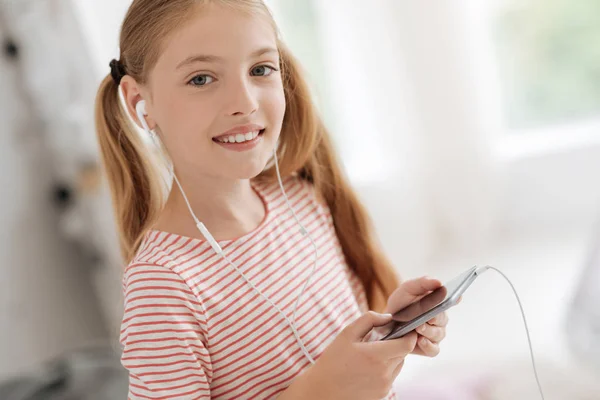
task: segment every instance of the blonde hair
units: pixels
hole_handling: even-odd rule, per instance
[[[279,143],[278,158],[282,177],[296,173],[303,179],[312,182],[317,193],[325,202],[331,211],[336,231],[347,263],[363,283],[370,309],[382,310],[389,295],[398,285],[398,278],[389,262],[381,252],[375,239],[371,222],[365,210],[342,172],[328,133],[313,104],[309,88],[303,77],[299,64],[286,47],[278,40],[285,97],[287,105]],[[123,256],[128,263],[133,259],[144,236],[157,220],[164,204],[164,183],[150,151],[136,131],[119,99],[118,86],[110,74],[101,82],[96,101],[96,117],[97,133],[103,161],[111,191]],[[164,38],[173,30],[191,18],[193,8],[210,3],[217,3],[251,13],[265,15],[276,31],[276,25],[268,9],[262,0],[134,0],[128,11],[122,26],[120,41],[120,61],[128,75],[141,84],[147,81],[148,74],[158,60]],[[275,167],[269,167],[254,179],[262,181],[276,181]]]

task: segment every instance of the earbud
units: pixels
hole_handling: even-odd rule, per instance
[[[140,100],[136,105],[136,111],[138,118],[144,129],[148,133],[153,136],[154,134],[152,131],[149,127],[145,118],[146,114],[147,116],[146,109],[146,105],[145,100]]]

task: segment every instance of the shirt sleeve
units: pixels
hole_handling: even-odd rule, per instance
[[[183,279],[175,272],[165,267],[148,264],[135,264],[128,267],[124,279],[125,307],[120,339],[123,349],[121,361],[129,373],[129,399],[210,399],[210,384],[212,376],[212,367],[206,341],[206,314],[198,298]]]

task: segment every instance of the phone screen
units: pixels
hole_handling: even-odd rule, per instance
[[[397,331],[410,324],[415,319],[419,317],[423,314],[439,306],[452,297],[455,292],[460,288],[467,276],[471,274],[471,271],[467,271],[444,285],[404,308],[394,314],[391,322],[379,327],[373,328],[372,335],[376,337],[370,336],[367,341],[378,340],[386,336],[393,331]]]

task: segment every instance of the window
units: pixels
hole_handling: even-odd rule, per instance
[[[505,124],[511,133],[520,132],[532,132],[539,128],[600,120],[600,33],[600,0],[500,0],[492,14],[492,35],[496,53],[503,103]]]

